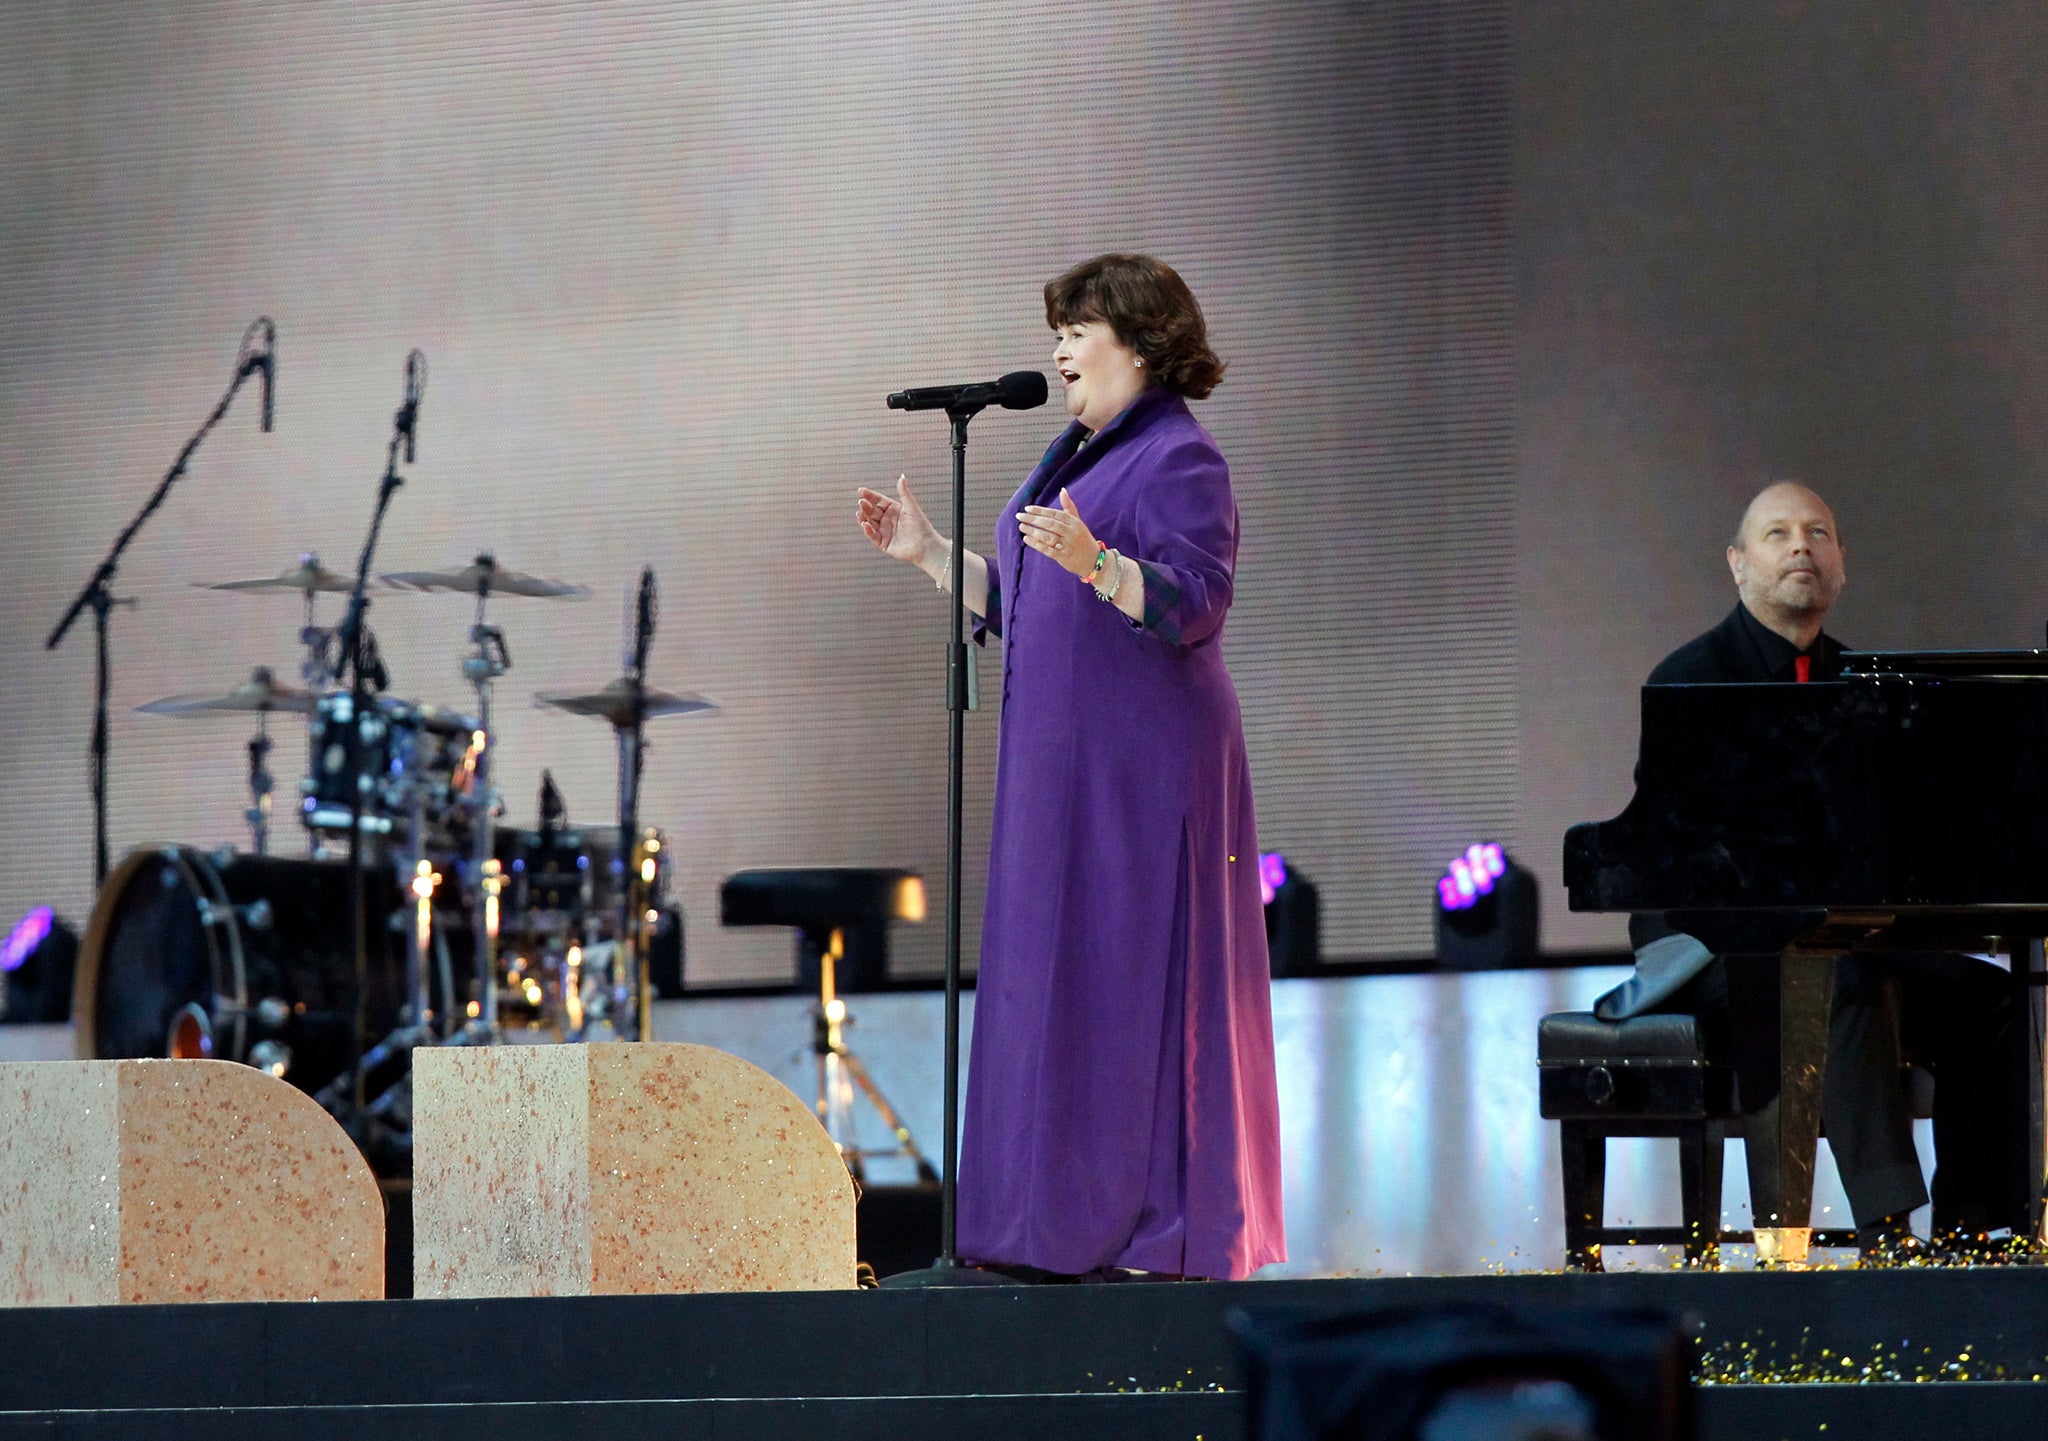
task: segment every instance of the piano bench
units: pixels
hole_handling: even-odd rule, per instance
[[[1714,1256],[1719,1238],[1724,1141],[1740,1124],[1734,1105],[1734,1070],[1724,1057],[1710,1055],[1695,1016],[1658,1013],[1610,1023],[1584,1011],[1544,1016],[1539,1025],[1539,1091],[1541,1116],[1560,1122],[1567,1268],[1599,1272],[1603,1244],[1683,1244],[1688,1260],[1705,1263]],[[1682,1227],[1615,1228],[1604,1225],[1605,1142],[1611,1137],[1675,1138],[1680,1144]]]

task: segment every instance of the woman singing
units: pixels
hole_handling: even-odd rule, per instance
[[[962,578],[977,637],[1002,636],[1003,681],[994,818],[960,1171],[957,1245],[961,1256],[1017,1274],[1048,1279],[1149,1275],[1238,1279],[1285,1256],[1274,1057],[1252,794],[1238,703],[1218,645],[1231,596],[1239,523],[1225,460],[1186,402],[1207,396],[1224,373],[1193,295],[1175,270],[1148,256],[1110,254],[1085,262],[1049,283],[1043,292],[1070,423],[1003,511],[992,557],[966,552]],[[873,544],[948,586],[950,546],[900,479],[895,498],[862,488],[857,519]]]

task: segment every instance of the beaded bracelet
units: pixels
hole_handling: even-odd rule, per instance
[[[1111,553],[1106,546],[1098,541],[1098,553],[1095,559],[1093,567],[1089,573],[1082,578],[1084,582],[1099,589],[1100,581],[1104,565]]]

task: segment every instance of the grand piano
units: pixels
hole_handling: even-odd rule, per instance
[[[2043,1236],[2043,1131],[2044,937],[2048,937],[2048,651],[1849,653],[1840,680],[1802,684],[1645,686],[1636,797],[1618,818],[1572,827],[1564,841],[1564,879],[1573,911],[1659,912],[1755,978],[1773,1005],[1743,1012],[1746,1023],[1767,1028],[1778,1093],[1759,1106],[1744,1105],[1759,1256],[1797,1262],[1807,1247],[1835,958],[1854,951],[1959,952],[2001,957],[2024,995],[2013,1075],[2027,1091],[2023,1198],[2030,1236]]]

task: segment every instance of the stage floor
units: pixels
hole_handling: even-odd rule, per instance
[[[1651,1308],[1675,1319],[1697,1341],[1699,1434],[1705,1441],[1762,1436],[2040,1435],[2047,1426],[2048,1269],[1490,1277],[1171,1285],[1020,1287],[949,1291],[75,1308],[9,1312],[17,1365],[0,1369],[0,1436],[206,1438],[529,1438],[922,1438],[1059,1433],[1064,1441],[1225,1440],[1245,1435],[1240,1375],[1228,1327],[1232,1311],[1307,1317],[1355,1310],[1472,1305]]]
[[[1261,1274],[1269,1278],[1452,1275],[1555,1269],[1563,1264],[1556,1129],[1538,1116],[1535,1035],[1541,1014],[1584,1007],[1625,973],[1619,967],[1278,981],[1273,988],[1290,1260]],[[934,991],[849,997],[854,1024],[847,1037],[935,1162],[941,1118],[942,997]],[[817,1093],[807,998],[782,996],[669,1000],[655,1007],[658,1038],[717,1046],[761,1065],[809,1100]],[[1678,1223],[1678,1173],[1672,1142],[1612,1142],[1608,1167],[1609,1215],[1618,1224]],[[69,1027],[0,1027],[0,1060],[68,1057]],[[1815,1192],[1818,1224],[1847,1226],[1848,1208],[1824,1142]],[[1729,1146],[1724,1199],[1726,1225],[1747,1229],[1749,1212],[1742,1148]],[[1678,1261],[1676,1250],[1611,1251],[1610,1267],[1667,1269]],[[912,1167],[878,1161],[869,1174],[878,1185],[915,1179]],[[871,1144],[886,1135],[877,1117],[863,1109],[859,1119]],[[1728,1265],[1746,1265],[1746,1248],[1728,1248]],[[1931,1159],[1922,1122],[1922,1166]],[[972,993],[962,1007],[971,1031]]]

